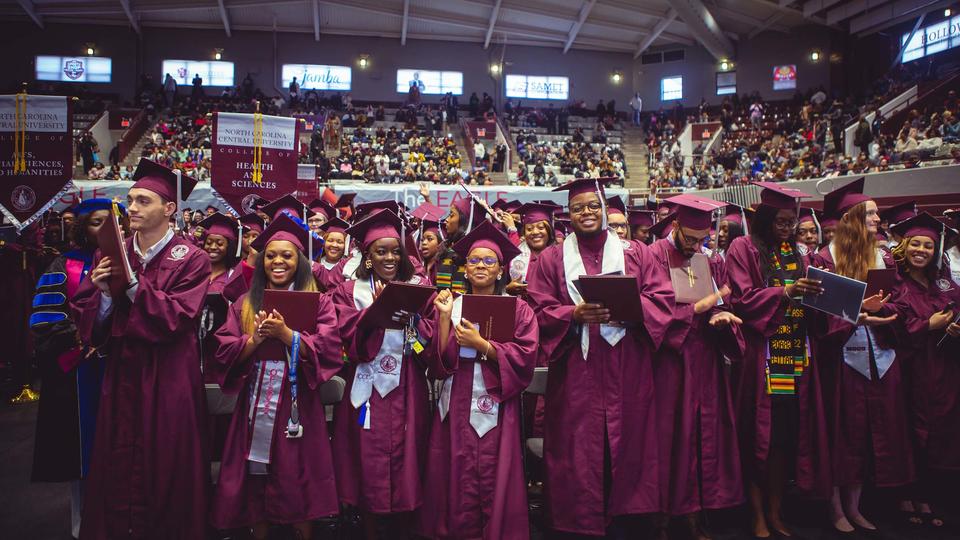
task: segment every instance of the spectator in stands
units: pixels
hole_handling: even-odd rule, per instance
[[[478,139],[474,145],[474,151],[476,162],[476,167],[485,167],[486,148],[484,144]]]
[[[176,80],[168,73],[166,72],[163,86],[164,96],[164,106],[167,108],[172,107],[175,99],[177,88]]]
[[[289,104],[291,108],[296,107],[299,101],[300,95],[300,86],[297,80],[297,77],[293,77],[292,81],[290,83],[288,88],[289,96]]]
[[[595,110],[598,119],[604,117],[607,112],[607,108],[602,99],[598,103]]]
[[[870,143],[873,141],[873,133],[872,128],[866,119],[866,115],[862,115],[856,129],[854,136],[854,143],[859,149],[862,155],[868,155]]]
[[[199,101],[203,96],[203,89],[202,91],[203,80],[197,72],[192,80],[192,92],[191,96],[194,101]]]
[[[634,97],[630,100],[629,104],[633,113],[633,125],[638,128],[641,124],[642,100],[639,92],[637,92]]]
[[[86,130],[81,137],[78,147],[82,162],[84,171],[90,171],[93,167],[95,160],[95,153],[98,152],[98,147],[96,141],[90,132]]]
[[[96,162],[93,166],[88,172],[88,178],[92,180],[101,180],[106,178],[108,171],[104,166],[103,162]]]
[[[913,134],[913,130],[906,126],[900,131],[894,149],[897,154],[901,154],[901,160],[903,154],[912,152],[916,150],[918,146],[917,140]]]
[[[759,129],[761,123],[763,118],[764,109],[762,101],[758,99],[753,102],[750,107],[750,120],[752,125],[754,129]]]

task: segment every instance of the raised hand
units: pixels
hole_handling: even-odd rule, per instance
[[[891,295],[883,295],[884,291],[880,290],[878,293],[863,300],[861,310],[868,313],[874,313],[880,310],[886,302],[890,301]]]
[[[453,300],[452,295],[449,289],[444,289],[439,292],[434,300],[434,305],[441,316],[448,317],[452,314]]]
[[[90,274],[92,282],[98,287],[105,296],[110,296],[109,283],[109,279],[112,273],[111,260],[109,257],[103,257],[95,268],[91,272]]]

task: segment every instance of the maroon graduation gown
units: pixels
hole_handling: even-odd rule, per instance
[[[710,317],[728,306],[720,306],[701,314],[694,314],[694,304],[677,304],[673,312],[673,318],[654,363],[658,425],[660,478],[662,512],[672,515],[681,515],[705,509],[716,509],[736,506],[744,500],[731,385],[723,356],[738,362],[742,356],[745,345],[739,326],[733,325],[717,329],[709,325]],[[683,257],[669,239],[660,239],[649,248],[669,273],[670,256]],[[710,270],[717,287],[722,288],[726,282],[722,260],[717,255],[709,258]]]
[[[906,484],[914,480],[914,463],[901,369],[902,361],[897,357],[881,379],[877,380],[875,363],[871,360],[873,380],[869,380],[844,362],[843,348],[855,331],[855,326],[837,317],[818,315],[823,321],[815,338],[811,342],[818,365],[831,443],[833,484],[839,486],[859,485],[870,479],[878,487],[892,487]],[[824,247],[813,256],[812,263],[834,273],[836,267],[828,247]],[[873,327],[873,333],[884,347],[894,347],[896,338],[891,326]],[[891,312],[885,308],[879,315],[887,315]]]
[[[528,277],[528,293],[540,326],[540,346],[550,363],[545,402],[544,453],[546,475],[545,490],[549,526],[555,530],[580,534],[603,535],[612,516],[654,512],[659,510],[657,443],[652,357],[664,338],[673,306],[672,290],[663,266],[654,259],[648,247],[635,242],[627,242],[624,249],[625,273],[636,276],[645,319],[642,324],[631,328],[616,346],[611,346],[600,336],[599,325],[589,325],[590,345],[587,360],[582,357],[578,325],[573,319],[574,304],[568,293],[565,278],[562,243],[544,249]],[[600,274],[603,243],[590,250],[582,241],[579,246],[585,269],[589,275]],[[611,476],[605,479],[605,464],[608,449]]]
[[[208,254],[184,239],[175,237],[143,268],[132,247],[133,237],[126,240],[127,254],[140,282],[133,304],[125,297],[113,299],[113,312],[104,322],[104,328],[94,331],[102,293],[90,280],[83,281],[72,304],[82,341],[98,345],[101,332],[107,335],[107,356],[90,474],[86,486],[81,533],[82,539],[147,538],[203,538],[206,521],[206,493],[210,475],[205,452],[206,402],[201,377],[198,336],[198,321],[208,284],[210,269]]]
[[[220,529],[248,526],[264,521],[272,523],[298,523],[338,513],[339,504],[324,406],[317,388],[337,373],[342,366],[340,342],[335,311],[328,297],[320,298],[314,331],[301,333],[301,353],[298,368],[298,405],[303,432],[302,438],[288,439],[285,435],[291,408],[291,399],[288,369],[284,372],[273,435],[268,475],[249,475],[247,458],[252,435],[249,413],[252,386],[258,383],[254,378],[255,363],[278,358],[267,358],[260,347],[247,361],[239,362],[240,354],[250,336],[242,330],[241,314],[245,296],[232,304],[226,323],[214,334],[218,345],[215,358],[225,376],[221,383],[224,393],[240,395],[230,424],[212,510],[211,522]]]
[[[337,489],[341,502],[375,514],[387,514],[413,511],[422,504],[421,477],[425,461],[430,422],[426,370],[426,366],[418,353],[404,355],[399,385],[383,399],[374,388],[370,398],[371,429],[363,429],[358,421],[359,413],[352,405],[350,398],[357,363],[369,361],[377,356],[384,334],[383,328],[370,328],[360,323],[366,310],[356,310],[353,295],[354,281],[345,281],[328,294],[336,308],[341,340],[349,360],[340,374],[346,381],[344,399],[334,408],[334,429],[333,446],[334,462],[337,472]],[[434,332],[432,300],[421,314],[417,329],[424,343],[430,343]]]
[[[918,464],[930,469],[960,470],[960,360],[960,338],[946,338],[944,345],[938,348],[937,344],[945,334],[944,330],[929,331],[929,319],[935,312],[943,310],[950,301],[960,307],[960,286],[941,276],[926,289],[911,278],[905,277],[893,301],[893,308],[898,314],[898,324],[904,333],[897,350],[898,362],[902,362],[909,382],[908,401],[914,438],[919,454]],[[954,307],[954,314],[960,308]]]
[[[417,534],[430,538],[526,539],[530,536],[520,428],[520,395],[532,379],[537,345],[538,329],[533,310],[521,299],[516,305],[514,342],[490,342],[497,352],[497,360],[481,363],[486,390],[499,404],[498,424],[480,438],[470,423],[474,360],[460,358],[455,333],[452,328],[446,344],[432,343],[426,354],[429,378],[442,380],[453,375],[449,412],[443,421],[438,411],[434,413],[424,483],[424,503],[418,514]]]
[[[748,236],[734,239],[725,258],[725,269],[731,290],[730,303],[734,311],[745,323],[741,326],[746,345],[742,363],[733,366],[733,380],[736,385],[734,394],[743,471],[746,478],[755,479],[765,468],[771,441],[771,397],[766,391],[765,375],[768,339],[783,321],[787,304],[782,287],[767,287],[762,274],[760,254]],[[797,484],[801,489],[822,497],[828,497],[831,492],[830,463],[827,430],[818,375],[818,361],[815,356],[810,359],[807,369],[797,383],[797,395],[799,410],[799,431],[797,438],[795,473]],[[807,309],[807,328],[813,328],[817,317]]]

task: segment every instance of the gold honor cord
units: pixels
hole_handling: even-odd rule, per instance
[[[15,122],[14,145],[14,155],[13,174],[22,174],[26,172],[25,146],[26,140],[27,108],[27,96],[26,92],[22,92],[15,95]]]
[[[252,181],[256,184],[261,184],[263,180],[262,175],[262,156],[263,134],[263,115],[256,111],[253,116],[253,141],[254,149],[253,164]]]

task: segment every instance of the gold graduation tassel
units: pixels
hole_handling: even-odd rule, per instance
[[[13,174],[22,174],[26,172],[25,146],[26,140],[27,106],[27,100],[26,85],[25,83],[23,91],[15,95],[15,119],[14,142],[14,155]]]
[[[258,100],[256,103],[256,111],[253,116],[253,153],[253,170],[251,180],[259,186],[262,182],[262,156],[263,134],[263,116],[260,112],[260,105]]]

